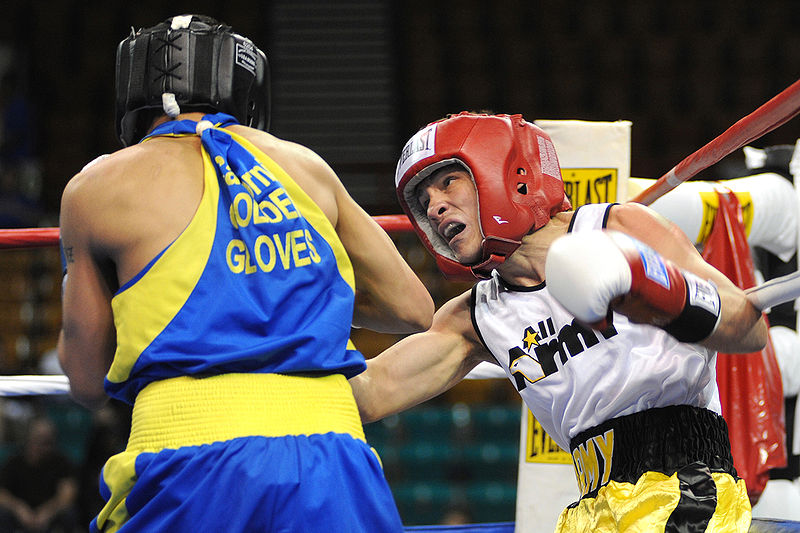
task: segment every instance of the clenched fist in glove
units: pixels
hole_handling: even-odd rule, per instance
[[[605,230],[593,230],[567,234],[553,242],[548,252],[545,273],[547,286],[551,294],[572,314],[580,321],[600,331],[611,325],[612,310],[625,315],[633,322],[651,324],[662,328],[682,342],[698,342],[710,336],[716,328],[720,317],[720,297],[714,284],[678,267],[643,243],[621,232]]]

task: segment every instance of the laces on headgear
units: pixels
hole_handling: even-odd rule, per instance
[[[164,111],[169,117],[174,118],[180,114],[181,110],[174,93],[165,91],[162,95],[162,107]],[[174,48],[179,51],[182,51],[182,47],[175,43],[181,37],[181,33],[172,34],[167,32],[166,39],[157,34],[153,37],[162,43],[152,53],[157,54],[166,47]],[[182,77],[173,72],[183,64],[180,61],[174,64],[169,65],[165,68],[162,68],[156,64],[153,68],[160,73],[155,77],[154,81],[158,81],[162,78],[174,78],[180,80]]]
[[[182,35],[178,33],[173,36],[168,34],[166,40],[159,35],[155,35],[154,38],[163,43],[155,49],[153,53],[154,55],[159,53],[163,48],[168,47],[174,48],[179,51],[182,51],[182,47],[176,44],[175,41]],[[155,78],[154,82],[164,77],[172,77],[178,79],[183,79],[173,72],[182,65],[182,62],[178,62],[172,65],[168,65],[166,68],[162,68],[156,64],[154,65],[154,69],[161,73]]]

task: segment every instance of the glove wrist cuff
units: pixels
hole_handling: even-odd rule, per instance
[[[715,285],[711,282],[704,280],[689,272],[683,271],[682,274],[686,282],[686,302],[680,314],[663,328],[667,332],[681,342],[694,343],[704,340],[711,336],[718,326],[721,315],[721,300]]]

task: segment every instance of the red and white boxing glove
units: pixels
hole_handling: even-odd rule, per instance
[[[594,230],[568,234],[556,240],[549,249],[546,261],[545,276],[549,292],[572,314],[580,321],[602,331],[611,326],[611,310],[625,315],[633,322],[651,324],[662,328],[682,342],[698,342],[710,336],[716,328],[720,317],[720,297],[714,284],[679,268],[645,244],[621,232]]]

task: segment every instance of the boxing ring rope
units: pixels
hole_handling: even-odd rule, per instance
[[[12,249],[29,248],[48,247],[58,245],[59,235],[59,228],[54,227],[48,228],[34,228],[12,229],[4,229],[0,230],[0,249]]]
[[[56,395],[69,393],[69,382],[67,377],[62,375],[54,375],[50,376],[42,375],[18,375],[14,376],[4,376],[0,377],[0,397],[13,396],[44,395]]]
[[[44,227],[42,228],[4,229],[0,229],[0,249],[16,249],[58,246],[60,233],[58,227]],[[412,224],[405,215],[382,215],[371,217],[388,233],[400,233],[413,231]]]

